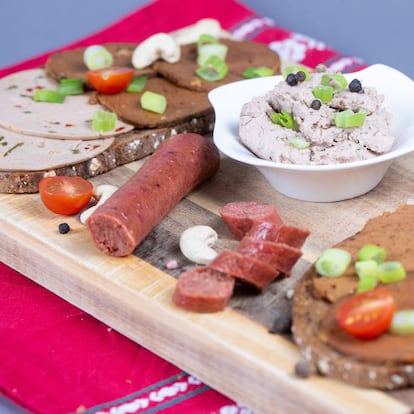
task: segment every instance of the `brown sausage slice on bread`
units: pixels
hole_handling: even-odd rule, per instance
[[[208,100],[207,94],[199,92],[193,92],[177,86],[166,80],[158,77],[148,79],[143,92],[150,91],[163,95],[167,101],[167,110],[162,114],[155,113],[142,109],[140,102],[141,93],[133,93],[123,92],[116,94],[97,94],[97,99],[100,104],[109,110],[116,113],[120,119],[131,124],[140,129],[147,128],[153,128],[173,126],[196,118],[205,116],[214,112]]]
[[[86,46],[74,49],[70,49],[60,52],[52,54],[47,60],[45,66],[46,71],[49,76],[59,81],[64,78],[79,78],[83,80],[84,84],[91,88],[87,79],[86,73],[88,69],[84,62],[83,57]],[[113,42],[102,44],[112,53],[114,60],[113,66],[117,66],[132,67],[132,55],[137,45],[133,43],[121,43]],[[144,75],[155,76],[155,71],[150,67],[140,70],[135,70],[135,76]]]
[[[207,92],[219,86],[232,82],[244,79],[242,73],[250,67],[254,67],[265,66],[271,68],[275,74],[280,73],[280,59],[279,55],[264,44],[250,41],[242,41],[227,39],[220,39],[220,42],[228,46],[228,51],[225,60],[228,67],[228,72],[226,76],[223,80],[211,82],[203,79],[196,75],[195,71],[198,67],[197,62],[197,43],[193,43],[181,46],[181,57],[178,63],[170,64],[160,60],[154,63],[153,68],[160,74],[174,83],[180,86],[191,90]]]

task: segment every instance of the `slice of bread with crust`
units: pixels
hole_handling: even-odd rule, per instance
[[[313,364],[320,374],[358,386],[387,390],[406,388],[414,385],[414,335],[401,336],[385,333],[374,339],[369,340],[357,339],[341,330],[335,319],[335,310],[341,300],[354,293],[358,282],[351,265],[343,276],[336,278],[320,277],[313,266],[296,287],[293,303],[292,330],[294,339],[305,359]],[[414,224],[414,205],[401,205],[395,212],[387,212],[378,217],[369,220],[360,232],[338,244],[337,247],[348,250],[355,261],[358,250],[366,244],[375,244],[384,248],[388,254],[388,260],[398,260],[403,264],[407,272],[407,277],[403,281],[381,286],[390,290],[393,294],[398,309],[414,308]]]

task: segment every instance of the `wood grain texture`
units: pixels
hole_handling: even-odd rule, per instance
[[[294,377],[293,366],[301,358],[296,347],[289,338],[269,333],[273,303],[278,300],[277,283],[265,294],[246,298],[234,297],[228,310],[214,314],[194,314],[177,308],[170,302],[178,271],[168,271],[165,266],[169,257],[179,258],[180,270],[188,265],[177,250],[178,237],[183,229],[194,224],[207,224],[217,229],[220,237],[220,249],[235,243],[218,216],[218,209],[228,201],[254,200],[274,203],[285,223],[310,229],[311,233],[304,246],[304,256],[295,267],[290,282],[293,286],[322,250],[361,230],[367,219],[396,208],[414,194],[413,174],[414,160],[410,158],[395,163],[379,186],[363,197],[336,203],[309,203],[291,199],[274,191],[257,170],[223,158],[219,173],[184,199],[130,257],[114,258],[98,252],[93,245],[86,227],[80,224],[77,216],[66,218],[72,229],[66,236],[58,233],[58,225],[64,219],[44,209],[37,194],[0,194],[0,260],[159,355],[199,378],[216,389],[259,413],[399,413],[408,413],[412,390],[393,394],[357,388],[321,377],[315,376],[305,380]],[[121,184],[142,165],[142,159],[93,178],[94,183]]]

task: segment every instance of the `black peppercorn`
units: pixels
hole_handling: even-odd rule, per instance
[[[65,223],[60,223],[58,227],[59,233],[61,234],[65,234],[69,232],[70,231],[70,227],[69,224]]]
[[[293,86],[297,85],[298,81],[296,75],[293,73],[289,73],[286,78],[286,82],[291,86]]]
[[[357,79],[353,79],[349,84],[349,88],[350,92],[357,93],[361,92],[362,90],[362,86],[361,82]]]
[[[310,107],[315,110],[319,110],[320,109],[322,104],[320,100],[318,99],[316,99],[312,101]]]
[[[306,76],[305,72],[301,71],[298,71],[296,74],[296,78],[298,82],[304,82],[306,80]]]

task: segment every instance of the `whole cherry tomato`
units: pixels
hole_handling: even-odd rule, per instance
[[[81,177],[75,176],[52,176],[43,178],[39,183],[39,192],[41,200],[48,209],[55,213],[63,215],[72,215],[77,213],[87,206],[93,194],[93,185],[88,181]]]
[[[358,338],[365,339],[372,339],[378,336],[387,330],[391,323],[394,314],[396,310],[396,305],[392,294],[389,290],[379,287],[374,289],[350,296],[341,303],[337,311],[336,318],[341,328],[350,334]]]
[[[134,72],[132,68],[124,67],[113,67],[96,70],[87,71],[87,77],[93,88],[99,92],[106,94],[115,94],[125,90],[133,79]]]

